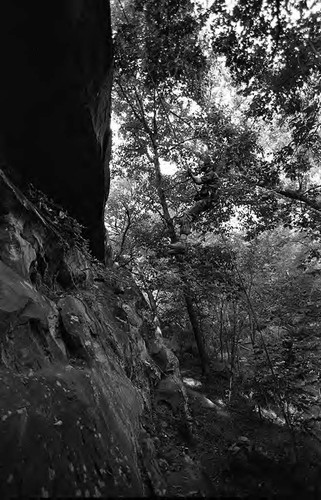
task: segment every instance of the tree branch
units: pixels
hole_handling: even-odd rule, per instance
[[[304,203],[310,208],[314,211],[320,214],[321,212],[321,207],[320,203],[318,203],[310,199],[306,196],[302,192],[288,189],[284,190],[274,190],[275,193],[287,198],[291,199],[295,201],[299,201]]]
[[[127,222],[124,231],[123,231],[121,243],[119,252],[118,253],[117,257],[118,259],[121,255],[123,251],[125,243],[127,233],[130,227],[131,223],[131,215],[129,210],[128,207],[125,207],[125,209],[127,217]]]

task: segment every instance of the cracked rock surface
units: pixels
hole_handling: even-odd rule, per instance
[[[175,382],[182,387],[177,360],[164,345],[160,332],[156,329],[146,302],[129,275],[118,270],[108,269],[91,257],[78,241],[63,241],[65,219],[53,227],[44,212],[27,200],[4,175],[1,181],[0,258],[0,425],[0,480],[2,497],[23,496],[98,496],[143,496],[153,494],[165,494],[166,486],[159,466],[153,441],[144,427],[151,418],[151,409],[154,399],[151,395]],[[179,405],[183,413],[186,409],[183,391]],[[159,352],[167,353],[160,361],[156,356]]]

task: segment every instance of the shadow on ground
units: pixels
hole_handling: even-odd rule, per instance
[[[166,478],[168,486],[167,495],[174,496],[200,497],[282,498],[321,498],[321,448],[317,442],[309,436],[297,433],[296,438],[297,461],[293,453],[293,440],[285,427],[260,419],[244,399],[239,399],[229,404],[226,398],[227,381],[217,376],[209,381],[203,381],[197,367],[182,370],[191,410],[192,430],[187,429],[185,425],[173,416],[173,408],[165,403],[155,408],[155,424],[159,428],[157,448],[162,471]]]

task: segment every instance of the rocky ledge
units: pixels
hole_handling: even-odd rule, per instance
[[[124,271],[107,268],[92,257],[80,235],[79,225],[39,192],[31,191],[27,197],[13,184],[4,172],[0,170],[0,323],[1,327],[0,390],[1,405],[0,410],[0,481],[2,498],[21,496],[53,497],[58,496],[84,497],[138,496],[161,495],[166,493],[166,486],[159,469],[154,444],[154,436],[150,434],[154,406],[167,399],[169,405],[174,405],[176,417],[187,418],[186,397],[180,376],[177,357],[164,345],[160,330],[154,323],[146,302],[130,276]]]

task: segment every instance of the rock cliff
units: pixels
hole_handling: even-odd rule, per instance
[[[139,496],[165,493],[165,485],[158,467],[152,436],[146,431],[152,427],[152,412],[160,399],[175,405],[175,415],[182,420],[186,414],[184,389],[179,374],[177,358],[164,345],[159,329],[154,324],[145,300],[129,275],[119,270],[109,269],[90,256],[84,241],[77,232],[77,223],[39,193],[30,193],[31,202],[1,170],[0,175],[0,382],[0,464],[1,497],[24,496]]]
[[[108,164],[110,145],[109,117],[112,76],[112,51],[109,6],[106,0],[59,0],[24,2],[17,0],[3,0],[0,7],[0,58],[2,66],[0,86],[0,477],[0,497],[100,497],[162,495],[166,490],[156,457],[153,428],[153,412],[158,403],[165,400],[181,422],[186,417],[186,399],[176,357],[165,346],[144,299],[131,277],[123,271],[106,268],[102,263],[104,252],[103,209],[109,182]],[[83,236],[88,238],[91,253]],[[84,235],[79,222],[85,226]]]
[[[30,181],[69,211],[85,228],[86,234],[97,257],[103,259],[103,208],[108,189],[109,178],[108,165],[110,141],[109,123],[110,107],[110,93],[112,81],[112,48],[109,4],[108,0],[56,0],[24,2],[20,0],[2,0],[0,7],[0,53],[1,69],[0,92],[0,151],[5,160],[3,168],[10,164],[16,181],[23,187]]]

